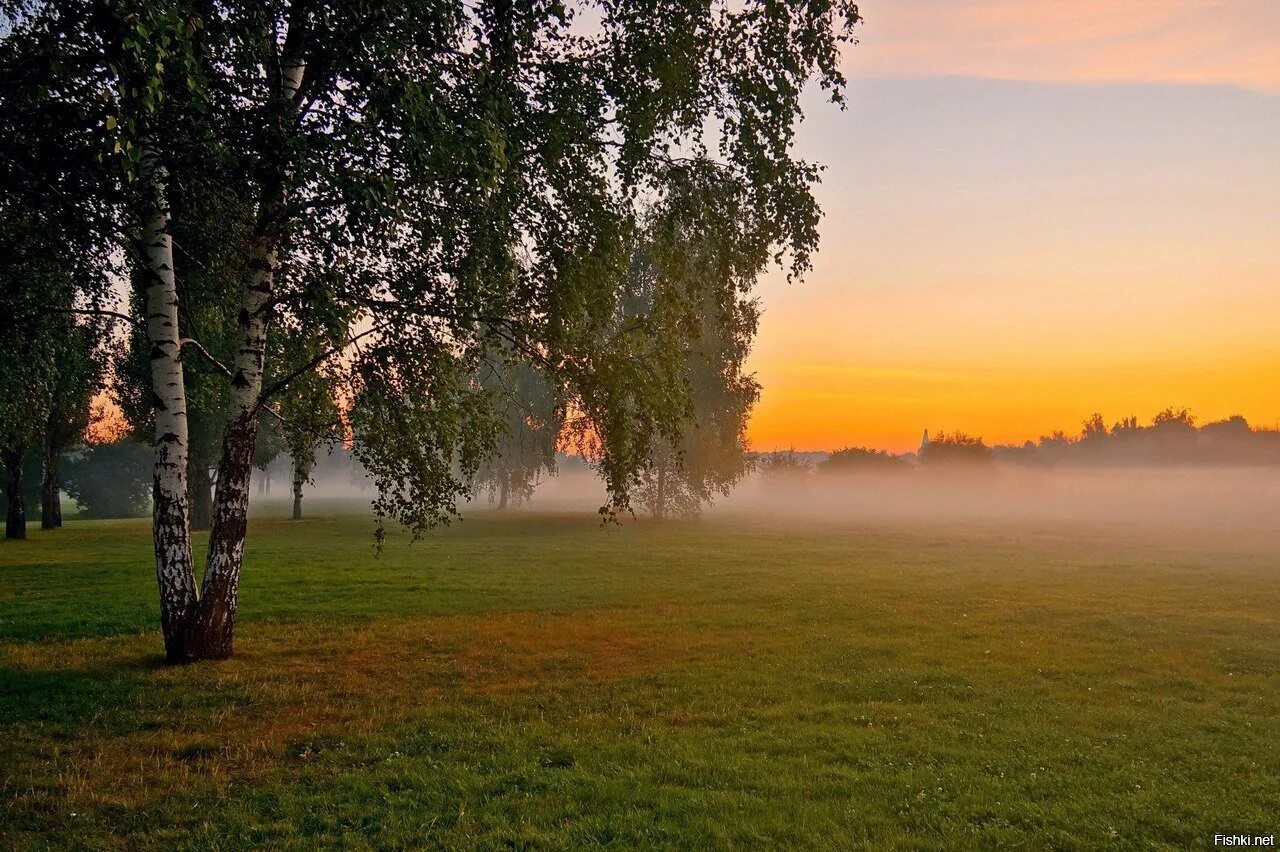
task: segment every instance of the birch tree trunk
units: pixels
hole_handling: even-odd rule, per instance
[[[292,520],[301,520],[303,516],[302,511],[303,488],[307,477],[307,474],[300,460],[294,459],[292,489],[293,497]]]
[[[508,507],[509,493],[509,477],[504,474],[500,484],[498,510],[504,510]]]
[[[278,259],[278,245],[284,229],[286,194],[290,178],[285,151],[279,150],[276,175],[264,187],[249,267],[250,273],[243,290],[238,321],[241,337],[232,366],[229,418],[224,433],[215,489],[213,523],[198,612],[192,629],[191,648],[193,656],[206,659],[225,658],[233,653],[233,636],[244,550],[258,412],[263,381],[270,308]],[[297,99],[305,67],[300,60],[284,59],[281,64],[279,132],[283,140],[297,114]]]
[[[655,520],[663,520],[665,517],[665,504],[666,500],[665,487],[665,463],[659,463],[657,471],[655,494],[655,502],[653,512]]]
[[[22,448],[4,450],[3,456],[6,478],[6,539],[26,539],[26,523],[23,460],[24,453]]]
[[[155,413],[155,459],[153,477],[153,539],[161,607],[161,622],[167,656],[170,661],[189,660],[188,631],[199,597],[195,581],[188,517],[187,469],[189,448],[186,395],[181,360],[181,339],[178,322],[178,302],[165,186],[166,174],[153,153],[145,152],[140,163],[140,175],[149,192],[143,225],[142,244],[148,275],[146,290],[146,328],[150,350],[150,367]]]
[[[201,587],[201,601],[192,633],[192,654],[199,658],[218,659],[231,655],[239,579],[242,566],[256,434],[258,403],[262,387],[267,331],[266,307],[272,293],[273,277],[277,262],[274,249],[265,238],[259,238],[252,264],[253,272],[244,290],[240,313],[241,339],[232,368],[230,418],[224,433],[216,481],[209,551]]]
[[[41,529],[56,529],[62,527],[62,519],[60,503],[60,466],[61,448],[51,435],[46,435],[42,445],[43,457],[41,492]]]

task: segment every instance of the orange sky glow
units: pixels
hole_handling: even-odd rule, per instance
[[[913,450],[923,429],[971,432],[993,443],[1021,442],[1060,429],[1072,432],[1095,410],[1110,422],[1132,414],[1145,421],[1164,406],[1190,407],[1204,422],[1241,413],[1257,426],[1280,423],[1280,4],[1263,0],[867,0],[859,44],[847,51],[850,109],[838,114],[814,98],[797,144],[800,155],[828,166],[817,195],[825,210],[822,248],[806,281],[791,286],[775,273],[762,286],[763,323],[751,365],[765,389],[748,433],[755,449],[827,449],[848,445]]]

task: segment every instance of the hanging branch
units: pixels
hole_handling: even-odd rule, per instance
[[[233,377],[232,371],[224,364],[209,352],[204,346],[194,339],[190,338],[182,338],[180,341],[180,346],[185,347],[189,346],[193,348],[206,360],[214,366],[222,373],[229,378]]]
[[[47,314],[68,314],[98,316],[103,316],[121,321],[133,327],[141,329],[146,324],[141,320],[116,311],[102,309],[44,308],[43,312]]]

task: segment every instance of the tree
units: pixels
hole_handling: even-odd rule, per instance
[[[818,472],[825,475],[859,473],[901,473],[910,470],[908,463],[900,456],[891,454],[886,451],[862,447],[846,447],[833,452],[824,460],[817,465]]]
[[[816,240],[817,208],[809,190],[818,170],[791,155],[801,91],[813,80],[841,100],[840,48],[851,36],[857,9],[845,0],[680,3],[656,0],[601,4],[588,24],[558,4],[491,2],[444,4],[285,3],[201,5],[145,0],[103,8],[67,0],[37,8],[35,29],[60,36],[68,62],[107,103],[107,127],[127,184],[146,323],[156,442],[153,526],[165,648],[174,661],[230,655],[246,531],[249,480],[260,413],[293,383],[320,367],[342,370],[355,453],[378,485],[377,515],[421,531],[448,518],[501,431],[491,398],[471,382],[483,355],[502,342],[548,371],[563,402],[598,439],[611,512],[623,507],[657,437],[675,438],[692,408],[678,365],[687,329],[657,334],[640,322],[605,335],[624,286],[629,247],[641,205],[714,250],[729,275],[706,286],[744,289],[775,258],[802,275]],[[233,164],[236,197],[251,200],[244,224],[245,261],[233,305],[235,347],[225,366],[228,387],[206,568],[198,585],[192,564],[187,487],[190,439],[183,361],[210,351],[182,328],[184,291],[178,286],[174,188],[183,186],[194,149]],[[319,319],[328,346],[316,355],[269,363],[271,328]],[[672,288],[661,294],[668,310],[706,297]]]
[[[68,457],[63,478],[66,491],[76,502],[83,518],[121,518],[140,517],[149,513],[152,478],[153,453],[145,443],[127,437],[106,443],[90,444],[72,451]]]
[[[253,459],[253,468],[260,472],[259,485],[259,495],[269,496],[271,492],[272,465],[289,450],[282,422],[264,413],[260,417],[259,425],[257,429]]]
[[[1085,440],[1099,440],[1107,438],[1109,433],[1104,419],[1101,413],[1095,412],[1088,419],[1083,422],[1081,438]]]
[[[1176,409],[1168,407],[1153,416],[1152,426],[1158,428],[1164,427],[1173,429],[1186,430],[1194,428],[1196,417],[1186,408]]]
[[[39,445],[40,470],[37,492],[43,530],[62,527],[60,499],[60,461],[66,446],[80,441],[89,423],[93,396],[100,390],[104,363],[99,347],[101,325],[73,320],[70,314],[46,314],[41,303],[19,305],[11,298],[0,299],[0,311],[7,311],[11,322],[0,336],[0,346],[6,354],[0,373],[0,444],[5,466],[6,538],[25,538],[28,486],[25,459],[32,447]]]
[[[984,443],[981,437],[975,437],[958,431],[953,433],[941,433],[935,436],[922,451],[921,460],[926,465],[936,467],[956,467],[986,465],[994,460],[994,451]],[[1060,438],[1065,441],[1065,435]]]
[[[42,437],[41,524],[43,529],[59,528],[62,524],[60,497],[61,488],[60,465],[63,452],[70,445],[82,441],[90,422],[93,397],[103,389],[103,380],[106,364],[101,342],[104,330],[101,323],[74,322],[64,315],[57,325],[59,336],[53,341],[50,390]]]
[[[199,104],[188,95],[183,99],[171,99],[151,107],[155,121],[164,123],[170,140],[165,171],[181,177],[165,184],[170,243],[182,296],[177,305],[179,326],[182,330],[181,360],[187,429],[187,501],[190,529],[207,531],[212,525],[213,471],[217,465],[230,403],[229,364],[235,354],[239,332],[236,313],[249,258],[248,244],[255,208],[245,167],[232,148],[219,142],[216,129]],[[139,433],[153,434],[155,409],[151,383],[153,345],[146,324],[135,325],[129,357],[119,367],[116,384],[127,419]],[[139,264],[134,264],[132,285],[133,313],[145,316],[151,278]],[[186,19],[169,21],[178,31],[175,41],[191,52]]]
[[[304,486],[310,481],[315,464],[316,443],[313,439],[307,438],[301,443],[292,445],[290,455],[292,470],[292,520],[299,520],[303,519],[302,503]]]
[[[88,117],[98,110],[87,102],[91,86],[69,77],[57,56],[58,40],[32,23],[43,7],[5,3],[5,36],[0,48],[0,172],[0,352],[0,450],[6,466],[6,537],[25,538],[26,507],[22,458],[43,433],[46,459],[41,519],[46,527],[61,524],[57,498],[57,461],[63,444],[82,424],[99,377],[91,354],[96,342],[90,327],[73,321],[72,316],[94,306],[106,288],[110,244],[112,184],[96,153],[97,138]]]
[[[322,373],[312,373],[305,379],[294,383],[285,391],[280,406],[282,414],[280,425],[285,447],[292,463],[292,519],[302,520],[303,487],[311,480],[317,447],[325,443],[331,448],[337,444],[341,428],[340,415],[335,399],[335,389],[330,375]]]
[[[1194,415],[1187,409],[1167,408],[1155,415],[1150,426],[1140,426],[1137,416],[1123,418],[1107,431],[1100,413],[1087,420],[1080,439],[1071,441],[1062,431],[1041,438],[1039,444],[1028,442],[1023,448],[996,447],[997,458],[1004,461],[1074,465],[1148,466],[1155,465],[1181,466],[1191,464],[1272,464],[1276,457],[1271,433],[1253,428],[1243,416],[1237,415],[1196,428]]]
[[[43,412],[47,411],[52,383],[51,352],[52,337],[43,331],[40,318],[30,314],[30,306],[21,304],[21,291],[6,290],[0,310],[11,319],[0,331],[0,350],[5,354],[0,360],[0,457],[3,461],[6,510],[5,538],[22,539],[26,537],[26,507],[25,456],[38,435]]]
[[[1155,458],[1166,463],[1189,460],[1195,453],[1199,437],[1195,427],[1196,417],[1186,408],[1176,409],[1169,407],[1156,414],[1153,419],[1149,437],[1150,446]]]
[[[554,473],[556,468],[556,452],[564,421],[564,410],[557,399],[555,383],[530,360],[520,357],[509,347],[499,347],[492,355],[485,358],[480,367],[479,383],[492,394],[499,421],[499,430],[494,453],[479,465],[476,472],[474,488],[487,491],[499,510],[506,509],[511,501],[520,502],[530,497],[541,475]]]
[[[67,260],[53,224],[26,210],[14,210],[17,205],[5,204],[4,224],[0,226],[0,254],[5,258],[0,269],[5,291],[0,298],[0,313],[7,319],[0,329],[0,351],[5,352],[0,368],[0,448],[6,472],[6,538],[25,538],[26,513],[24,459],[29,449],[39,441],[43,463],[40,494],[42,527],[48,529],[61,526],[58,468],[62,451],[69,442],[79,439],[88,424],[91,399],[100,388],[103,365],[97,349],[101,326],[73,319],[70,307],[76,294],[75,264]],[[49,313],[50,306],[59,306],[61,313]]]
[[[777,484],[793,486],[806,480],[813,470],[814,466],[810,460],[794,449],[775,451],[759,455],[755,461],[756,468],[762,477]]]
[[[1115,423],[1111,428],[1111,434],[1113,437],[1121,435],[1125,433],[1132,433],[1138,431],[1140,428],[1137,416],[1132,415],[1123,418]]]
[[[649,322],[669,322],[694,329],[682,351],[681,368],[689,393],[691,413],[674,439],[663,435],[654,442],[648,465],[639,478],[637,496],[657,520],[673,512],[689,517],[697,514],[718,495],[724,496],[748,472],[746,426],[760,389],[754,378],[743,371],[757,325],[758,311],[754,302],[736,297],[737,288],[707,284],[732,273],[718,262],[713,252],[704,253],[691,246],[675,253],[659,244],[640,250],[632,275],[636,282],[630,302],[635,316]],[[703,293],[704,299],[690,303],[685,311],[663,319],[661,291],[672,286]],[[698,276],[700,281],[678,280],[686,276]],[[634,317],[623,315],[623,323]]]

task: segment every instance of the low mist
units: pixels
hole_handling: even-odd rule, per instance
[[[1273,528],[1280,505],[1280,471],[1251,468],[1033,468],[996,464],[988,469],[969,471],[912,470],[893,474],[809,474],[789,480],[754,475],[715,508],[721,512],[760,512],[791,517],[920,521],[1081,521],[1126,524],[1169,524],[1223,528]]]
[[[761,515],[798,524],[867,522],[921,525],[1051,523],[1157,526],[1192,535],[1202,532],[1272,532],[1280,530],[1280,470],[1258,467],[1167,467],[1047,468],[998,463],[977,469],[937,470],[915,467],[889,473],[866,472],[834,473],[811,470],[786,475],[751,473],[729,495],[704,508],[702,516],[711,519]],[[607,501],[605,489],[594,473],[578,464],[538,483],[531,498],[506,510],[512,512],[593,512]],[[360,471],[322,464],[304,493],[307,499],[368,502],[375,494]],[[483,492],[459,507],[464,516],[494,510],[492,500]],[[290,482],[278,472],[273,476],[271,497],[286,497]],[[636,520],[645,520],[644,513],[637,508]],[[632,523],[632,516],[622,515],[621,522]]]

